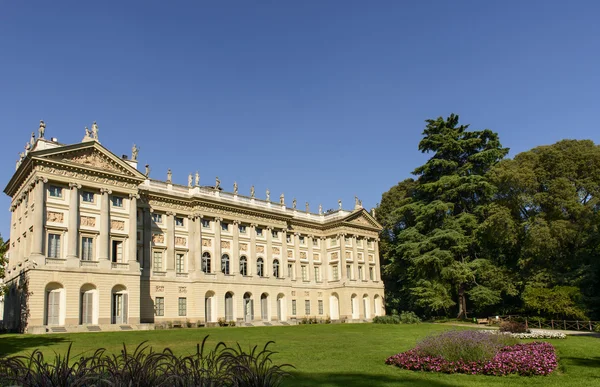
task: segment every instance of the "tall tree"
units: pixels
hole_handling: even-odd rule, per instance
[[[6,256],[6,252],[7,246],[4,242],[2,237],[0,234],[0,280],[4,279],[5,275],[5,268],[7,263]],[[1,296],[4,292],[4,287],[1,283],[0,286],[0,294]]]
[[[379,212],[380,219],[385,219],[383,232],[388,240],[384,253],[387,275],[397,272],[405,272],[405,279],[416,304],[431,311],[446,310],[458,303],[458,317],[467,317],[467,297],[478,307],[483,307],[500,301],[502,291],[510,291],[504,278],[506,274],[493,261],[482,256],[478,238],[479,228],[485,220],[486,208],[491,202],[496,187],[487,180],[486,173],[508,153],[508,149],[501,146],[498,135],[490,130],[468,131],[468,125],[459,125],[459,116],[452,114],[446,119],[428,120],[419,147],[420,151],[433,154],[429,160],[413,172],[418,178],[411,190],[391,212],[380,206]],[[405,265],[407,269],[399,269],[398,265]],[[382,205],[387,197],[384,193]]]

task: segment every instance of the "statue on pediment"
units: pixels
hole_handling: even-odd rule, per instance
[[[44,121],[42,120],[40,120],[39,129],[39,138],[44,138],[46,125]]]
[[[24,147],[25,151],[25,154],[29,153],[29,152],[31,148],[31,146],[29,142],[28,141]]]
[[[32,132],[33,133],[31,133],[30,144],[32,148],[35,142],[35,132]]]
[[[340,198],[338,201],[338,209],[341,210],[342,208],[342,202]]]
[[[266,201],[269,202],[270,202],[270,191],[268,188],[266,191]]]
[[[195,186],[199,186],[200,176],[198,171],[196,171],[195,176]]]
[[[255,197],[255,187],[253,186],[251,186],[250,193],[250,197],[253,198]]]
[[[215,189],[218,189],[216,190],[220,189],[220,182],[221,182],[219,178],[218,179],[218,175],[216,178],[215,185]]]
[[[149,164],[146,164],[145,167],[145,176],[148,177],[149,177],[150,172],[150,168]]]
[[[319,215],[322,215],[323,213],[323,209],[321,204],[319,204]]]
[[[292,208],[295,209],[296,209],[297,203],[297,201],[295,197],[292,202]]]
[[[167,183],[171,184],[172,182],[172,173],[171,169],[168,169],[167,176]]]
[[[234,181],[233,188],[233,192],[236,196],[238,193],[238,185],[236,181]]]
[[[283,205],[285,204],[285,201],[284,194],[283,192],[280,196],[280,204]]]
[[[132,149],[131,160],[133,161],[137,161],[138,154],[139,152],[139,148],[135,145],[137,144],[133,144]]]
[[[92,125],[91,133],[91,137],[95,140],[99,140],[98,135],[99,130],[96,121],[94,121]]]
[[[305,203],[306,211],[308,214],[309,212],[309,202],[307,202]]]
[[[193,177],[191,173],[188,176],[188,187],[190,187],[191,189],[192,185]]]
[[[85,134],[83,139],[82,142],[91,141],[93,140],[91,133],[87,126],[83,129],[85,130]]]

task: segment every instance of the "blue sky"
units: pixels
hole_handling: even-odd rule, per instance
[[[140,165],[151,164],[152,177],[165,179],[167,169],[172,168],[174,181],[185,185],[188,173],[199,169],[202,184],[212,184],[217,174],[226,190],[236,181],[244,194],[254,185],[260,198],[268,187],[274,197],[297,198],[299,203],[310,202],[314,211],[321,202],[325,209],[336,207],[339,197],[349,209],[356,194],[367,208],[377,205],[383,193],[427,159],[417,148],[426,119],[456,113],[474,129],[489,128],[499,133],[503,145],[511,148],[510,155],[565,138],[600,140],[597,122],[600,84],[600,1],[414,1],[176,1],[102,2],[60,1],[0,2],[0,129],[2,137],[0,180],[3,188],[11,177],[18,154],[41,118],[47,122],[46,135],[65,143],[78,142],[95,119],[99,124],[101,143],[119,155],[129,153],[133,142],[140,146]],[[0,200],[0,232],[6,239],[10,224],[9,198],[3,194]]]

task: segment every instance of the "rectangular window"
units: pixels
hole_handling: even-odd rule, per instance
[[[293,264],[289,264],[287,265],[288,271],[288,276],[287,274],[288,278],[294,279],[293,278]]]
[[[304,281],[308,281],[307,266],[305,265],[301,265],[301,269],[302,279]]]
[[[363,239],[357,239],[357,246],[359,247],[363,247]]]
[[[305,315],[310,315],[310,300],[305,300]]]
[[[346,265],[347,277],[348,279],[352,279],[352,266],[350,265]]]
[[[339,265],[335,265],[333,266],[332,267],[332,277],[334,281],[339,279],[338,266]]]
[[[272,234],[272,238],[277,239],[278,239],[278,231],[273,230],[271,233]]]
[[[345,239],[345,244],[346,246],[350,246],[352,245],[352,241],[351,238],[347,237],[343,238]]]
[[[89,237],[82,237],[81,246],[82,246],[81,259],[84,261],[89,261],[93,260],[93,238]]]
[[[286,241],[289,245],[290,244],[292,243],[292,239],[290,234],[286,234]]]
[[[118,263],[122,263],[123,261],[123,242],[121,241],[112,241],[112,262]]]
[[[292,300],[292,315],[294,315],[295,316],[297,311],[296,308],[296,300]]]
[[[314,268],[314,277],[316,282],[319,282],[320,280],[320,267],[316,266]]]
[[[373,267],[369,267],[369,276],[371,281],[375,281],[374,269]]]
[[[222,221],[221,226],[222,231],[228,232],[229,228],[229,224],[224,222],[223,223]]]
[[[359,280],[363,280],[363,267],[364,266],[360,265],[358,267],[358,278]]]
[[[112,196],[111,198],[111,202],[113,207],[123,207],[123,198],[118,196]]]
[[[162,214],[154,213],[152,213],[152,220],[154,223],[158,223],[158,224],[162,223]]]
[[[184,297],[179,297],[178,300],[178,315],[181,316],[186,316],[187,314],[187,299]]]
[[[242,234],[246,234],[246,226],[244,225],[239,225],[238,227],[239,229],[239,233]]]
[[[305,245],[305,238],[304,236],[300,236],[299,239],[299,244],[301,245]]]
[[[256,228],[256,235],[260,237],[262,237],[263,236],[263,232],[262,228]]]
[[[185,262],[184,258],[185,258],[184,254],[176,254],[176,272],[179,273],[183,273],[185,269],[185,265],[184,262]]]
[[[85,191],[83,192],[82,193],[82,201],[85,202],[90,203],[94,203],[94,194],[93,192]]]
[[[49,234],[48,237],[48,257],[51,258],[60,258],[61,256],[61,235],[59,234]]]
[[[367,245],[369,249],[373,249],[373,241],[369,241],[368,240]]]
[[[205,219],[202,219],[202,227],[205,228],[210,228],[210,221]]]
[[[53,197],[62,198],[62,187],[54,186],[49,186],[49,189],[48,187],[50,197]]]
[[[162,251],[154,251],[153,254],[153,270],[156,271],[162,271],[162,266],[163,268],[162,261],[162,255],[163,257]]]
[[[175,217],[175,225],[178,227],[183,227],[184,225],[184,218],[182,217]]]
[[[336,238],[332,238],[331,240],[330,238],[330,246],[337,246],[337,240]]]
[[[312,241],[313,247],[318,247],[319,243],[319,240],[317,238],[313,238]]]
[[[156,316],[164,316],[164,297],[156,297],[155,300],[155,312]]]
[[[318,311],[319,315],[323,315],[324,313],[323,300],[318,300]]]

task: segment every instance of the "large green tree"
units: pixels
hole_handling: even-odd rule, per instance
[[[582,319],[588,311],[595,319],[600,317],[600,147],[588,140],[564,140],[552,145],[541,146],[519,154],[513,160],[504,160],[492,169],[488,175],[490,179],[498,188],[495,200],[495,206],[491,209],[482,239],[487,251],[502,261],[503,265],[518,277],[516,283],[522,293],[522,306],[526,312],[539,312],[549,316]]]
[[[446,119],[427,120],[419,150],[433,155],[425,164],[415,169],[416,181],[406,180],[383,195],[377,218],[384,224],[382,248],[388,285],[396,281],[397,294],[410,293],[410,299],[415,305],[431,312],[446,310],[458,304],[457,317],[467,317],[467,298],[477,307],[483,307],[500,302],[502,291],[510,291],[510,281],[506,281],[506,273],[491,260],[482,255],[478,237],[481,225],[485,220],[486,208],[490,203],[496,189],[486,178],[487,171],[508,153],[508,149],[502,147],[497,134],[490,130],[470,131],[467,125],[459,125],[459,116],[452,114]]]

